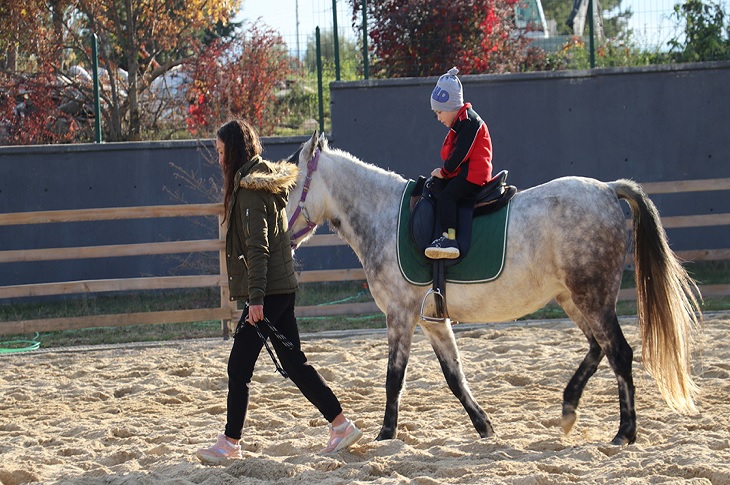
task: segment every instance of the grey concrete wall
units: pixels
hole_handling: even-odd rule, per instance
[[[495,170],[509,169],[510,182],[523,189],[563,175],[583,175],[605,180],[628,177],[642,182],[730,177],[730,62],[697,65],[508,75],[462,76],[465,95],[488,124],[493,139]],[[212,197],[192,191],[177,176],[172,164],[206,178],[219,176],[210,140],[22,147],[0,147],[0,212],[11,212],[172,204],[177,203],[168,191],[179,192],[187,202],[210,202]],[[331,83],[332,144],[365,160],[415,179],[440,164],[438,152],[446,130],[433,116],[428,102],[435,78]],[[215,220],[165,219],[0,227],[0,250],[24,249],[213,238],[218,234]],[[0,285],[103,278],[191,273],[171,256],[140,257],[0,265]],[[706,214],[728,212],[728,192],[713,193],[652,196],[664,215]],[[727,248],[730,227],[669,230],[674,249]],[[300,269],[351,267],[358,262],[349,248],[310,249],[298,252]],[[264,138],[265,157],[274,160],[287,157],[308,137]],[[215,269],[216,255],[206,255]]]

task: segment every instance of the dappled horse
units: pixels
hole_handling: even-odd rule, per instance
[[[555,299],[588,339],[588,352],[563,391],[562,426],[566,434],[572,428],[583,389],[605,355],[618,381],[620,424],[612,443],[623,446],[636,440],[636,422],[632,368],[633,351],[622,334],[615,309],[628,243],[627,224],[619,200],[626,199],[633,213],[634,258],[643,367],[654,377],[665,400],[674,411],[685,413],[696,412],[693,397],[697,390],[690,373],[691,338],[698,325],[696,286],[669,248],[657,210],[638,184],[625,179],[606,183],[587,178],[565,177],[516,193],[511,203],[502,275],[492,281],[478,284],[447,284],[450,317],[455,321],[476,323],[510,321],[537,310]],[[346,152],[328,146],[326,138],[314,134],[291,159],[300,169],[297,185],[291,192],[288,207],[293,245],[298,246],[325,220],[355,252],[362,265],[375,303],[386,316],[389,351],[386,382],[386,409],[378,440],[395,438],[399,407],[414,330],[419,323],[435,351],[449,387],[465,408],[481,438],[495,433],[489,418],[475,400],[464,377],[459,354],[450,323],[421,320],[424,288],[408,282],[401,273],[397,257],[399,209],[408,181],[397,174],[363,162]]]

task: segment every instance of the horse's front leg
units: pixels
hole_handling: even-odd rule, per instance
[[[386,403],[385,414],[381,431],[375,440],[395,439],[398,419],[399,402],[405,378],[415,325],[409,319],[388,314],[387,319],[387,328],[389,351],[386,381]]]
[[[472,395],[462,369],[459,353],[451,326],[446,323],[425,323],[421,325],[431,344],[439,361],[449,387],[453,393],[459,400],[467,412],[481,438],[485,438],[494,435],[494,430],[491,422],[485,411],[481,408]]]

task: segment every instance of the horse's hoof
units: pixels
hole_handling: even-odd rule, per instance
[[[495,432],[493,427],[491,423],[487,423],[483,428],[478,428],[477,430],[479,434],[482,439],[486,438],[490,438],[494,436]]]
[[[375,439],[375,441],[379,441],[390,440],[395,438],[395,432],[382,430],[379,434]]]
[[[619,446],[623,447],[634,443],[636,439],[635,435],[632,437],[628,437],[621,434],[617,434],[610,444],[612,445]]]
[[[564,433],[567,434],[571,431],[574,425],[577,420],[577,414],[575,410],[572,406],[568,406],[564,405],[563,408],[561,420],[561,426]]]

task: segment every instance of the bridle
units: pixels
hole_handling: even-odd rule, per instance
[[[319,148],[317,148],[312,159],[307,163],[307,173],[299,202],[296,209],[290,218],[288,223],[290,228],[293,227],[293,224],[299,215],[302,214],[306,222],[306,226],[292,235],[290,244],[293,249],[296,248],[296,241],[316,228],[317,224],[311,221],[308,212],[305,207],[305,203],[308,193],[313,174],[317,169],[320,152]]]

